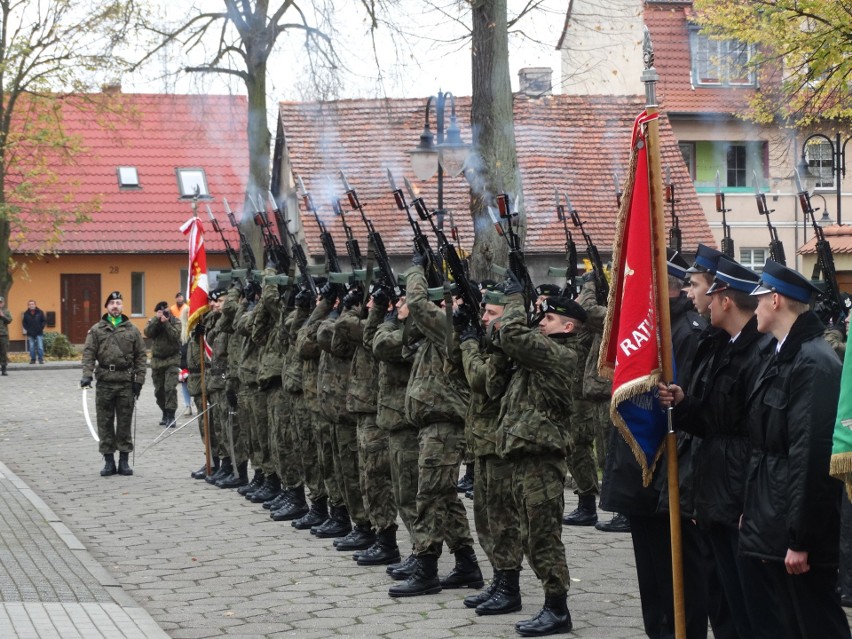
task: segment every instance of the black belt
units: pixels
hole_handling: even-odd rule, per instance
[[[100,369],[105,369],[111,372],[120,372],[128,370],[131,368],[131,365],[100,365]]]

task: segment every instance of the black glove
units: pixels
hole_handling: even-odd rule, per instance
[[[593,270],[589,270],[591,271],[586,271],[582,276],[581,280],[585,283],[592,282],[595,278],[595,274]]]
[[[462,305],[453,310],[452,319],[455,332],[460,332],[472,324],[472,318],[466,305],[462,304]]]
[[[524,289],[523,285],[520,281],[516,274],[515,274],[510,270],[506,270],[506,279],[503,285],[504,294],[508,296],[513,294],[522,293]]]
[[[338,289],[336,285],[330,282],[325,283],[319,291],[321,298],[333,304],[336,298],[338,293]]]
[[[387,290],[382,286],[376,286],[372,294],[372,298],[376,306],[385,309],[387,308],[390,302],[390,297]]]
[[[91,388],[92,386],[92,381],[93,381],[91,376],[86,376],[81,378],[80,385],[81,388]]]
[[[479,338],[478,331],[476,326],[472,324],[469,324],[461,330],[459,339],[462,343],[468,340],[478,340]]]
[[[131,384],[133,393],[135,398],[138,399],[140,395],[142,388],[143,384],[140,382],[133,381]]]
[[[233,410],[236,410],[238,406],[238,400],[237,393],[233,390],[226,390],[226,396],[229,407]]]
[[[299,308],[304,309],[308,309],[313,301],[311,293],[308,289],[301,289],[295,296],[295,305]]]
[[[197,322],[193,329],[193,333],[192,334],[193,338],[197,339],[205,334],[205,328],[202,322]]]
[[[353,307],[361,304],[363,300],[363,295],[361,291],[357,289],[352,289],[343,297],[342,302],[344,309],[350,309]]]
[[[411,260],[412,265],[421,267],[425,268],[428,262],[428,256],[424,253],[420,252],[416,246],[412,255]]]

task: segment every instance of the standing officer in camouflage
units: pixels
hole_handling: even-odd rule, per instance
[[[511,274],[505,289],[508,299],[501,321],[499,336],[501,348],[518,365],[502,401],[498,431],[498,449],[503,457],[512,463],[515,500],[520,515],[522,539],[529,564],[542,583],[545,595],[544,607],[533,618],[519,622],[514,626],[521,636],[539,636],[570,631],[573,623],[566,603],[569,577],[564,545],[561,538],[564,506],[564,484],[567,472],[566,445],[571,436],[573,407],[572,390],[580,361],[577,354],[575,333],[586,319],[586,313],[576,302],[564,297],[548,297],[542,304],[543,315],[538,326],[529,325],[520,282]]]
[[[181,343],[181,321],[170,314],[167,302],[161,301],[155,307],[155,316],[149,320],[144,330],[144,336],[152,341],[152,357],[151,361],[152,379],[157,404],[162,412],[161,426],[168,426],[174,423],[177,404],[177,390]]]
[[[135,400],[139,397],[145,377],[146,356],[141,333],[122,312],[122,294],[114,290],[107,298],[105,305],[107,311],[99,322],[89,330],[83,351],[81,388],[90,388],[94,377],[97,381],[96,404],[100,453],[104,456],[105,465],[101,472],[101,476],[134,474],[128,463],[128,455],[133,449],[131,424],[135,407]],[[117,470],[114,455],[116,449],[121,453]]]
[[[0,373],[3,377],[7,375],[7,357],[9,338],[8,324],[12,322],[12,315],[6,307],[5,298],[0,295]]]

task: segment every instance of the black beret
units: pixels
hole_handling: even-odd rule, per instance
[[[161,301],[156,304],[156,305],[154,309],[155,312],[165,310],[169,308],[169,304],[165,301]]]
[[[113,291],[108,295],[104,304],[105,309],[107,307],[110,301],[115,300],[123,300],[122,294],[118,291]]]
[[[555,284],[547,283],[536,286],[534,290],[537,296],[559,296],[562,290],[561,287]]]
[[[588,317],[586,311],[575,301],[567,297],[561,296],[549,296],[542,302],[542,311],[546,313],[555,313],[563,316],[572,318],[584,323]]]

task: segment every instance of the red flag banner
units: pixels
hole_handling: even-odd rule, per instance
[[[208,309],[208,296],[209,290],[206,257],[203,235],[203,228],[201,220],[194,216],[186,222],[180,229],[182,233],[189,236],[189,263],[188,267],[187,300],[189,308],[186,330],[188,334],[201,317]]]
[[[610,413],[614,423],[632,450],[642,470],[644,485],[650,484],[654,467],[662,452],[667,426],[666,415],[658,403],[656,387],[662,376],[652,229],[647,149],[644,124],[659,116],[644,113],[635,120],[632,139],[630,168],[618,219],[613,256],[612,283],[601,349],[600,369],[602,374],[612,377],[613,381]]]

